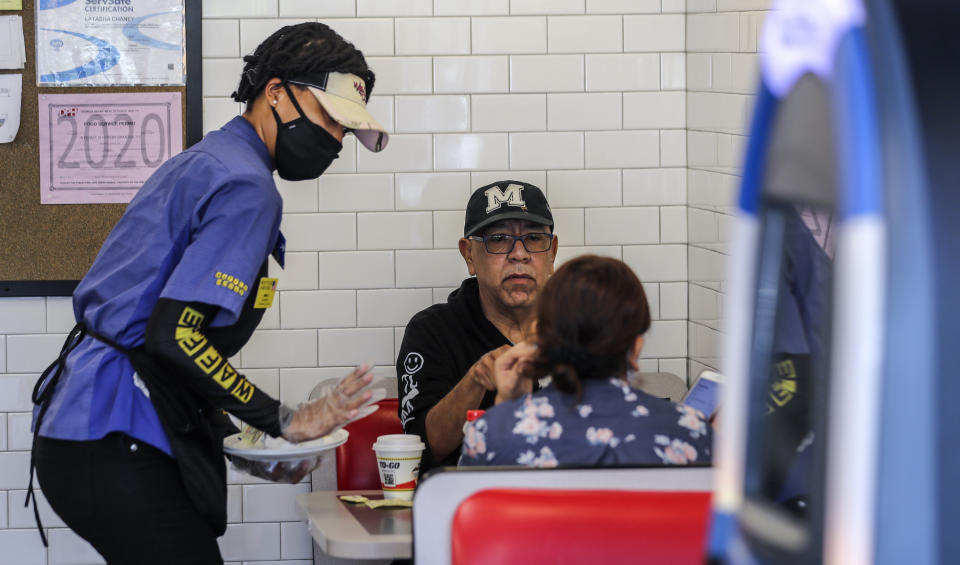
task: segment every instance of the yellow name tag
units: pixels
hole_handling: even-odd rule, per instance
[[[254,308],[259,309],[271,308],[277,288],[278,279],[265,277],[260,279],[258,287],[257,294],[254,304]]]

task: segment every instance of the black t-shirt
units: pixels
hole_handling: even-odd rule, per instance
[[[458,384],[473,364],[489,351],[511,342],[484,316],[480,303],[478,281],[474,278],[468,278],[449,296],[446,304],[436,304],[416,314],[407,325],[397,360],[397,370],[400,398],[399,415],[406,433],[419,435],[427,446],[420,467],[421,475],[432,467],[456,465],[460,452],[459,448],[441,460],[435,460],[426,439],[425,422],[427,413]],[[481,402],[480,409],[486,409],[493,405],[496,392],[488,391]]]

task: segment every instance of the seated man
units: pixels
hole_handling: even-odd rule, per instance
[[[419,435],[427,446],[422,459],[420,474],[435,466],[456,465],[460,453],[466,410],[485,409],[493,405],[496,387],[493,375],[493,361],[512,344],[531,339],[536,299],[553,270],[558,244],[553,232],[553,218],[544,194],[535,185],[514,181],[501,181],[476,189],[468,202],[465,219],[464,237],[459,240],[459,249],[471,274],[448,298],[447,303],[434,305],[416,314],[407,325],[397,360],[400,400],[399,414],[406,433]]]

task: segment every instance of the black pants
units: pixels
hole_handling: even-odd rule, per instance
[[[102,439],[91,441],[67,441],[38,437],[36,447],[36,471],[42,491],[55,511],[73,531],[86,540],[112,565],[171,565],[175,564],[220,565],[222,561],[214,532],[201,518],[187,497],[175,461],[160,450],[120,433],[111,433]]]

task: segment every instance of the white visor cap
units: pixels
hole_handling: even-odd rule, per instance
[[[384,127],[379,124],[366,109],[367,94],[365,81],[354,74],[331,72],[312,75],[302,75],[288,80],[291,84],[295,84],[308,88],[318,100],[324,109],[333,119],[346,128],[350,129],[360,142],[372,152],[378,152],[385,148],[388,142],[389,136]]]

